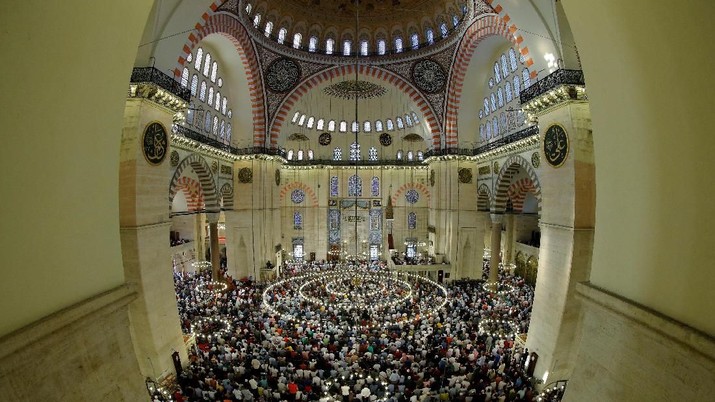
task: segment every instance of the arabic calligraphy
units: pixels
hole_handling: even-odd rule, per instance
[[[166,131],[160,123],[155,122],[148,125],[144,133],[143,144],[144,155],[149,164],[157,165],[163,162],[168,150],[168,139]]]
[[[564,129],[559,125],[552,125],[547,130],[544,137],[544,146],[543,144],[544,155],[548,163],[554,167],[560,167],[565,161],[569,151],[569,139]]]

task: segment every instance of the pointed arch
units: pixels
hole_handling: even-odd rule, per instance
[[[204,26],[197,23],[194,31],[189,35],[178,59],[178,64],[174,71],[175,77],[179,77],[186,62],[187,57],[200,42],[206,37],[213,34],[220,34],[230,40],[236,48],[246,73],[251,103],[253,122],[253,146],[264,146],[266,134],[266,119],[264,93],[257,53],[246,29],[236,18],[227,14],[215,14],[210,16],[204,14]]]
[[[489,211],[490,207],[491,192],[489,188],[486,184],[482,183],[477,190],[477,211]]]
[[[421,183],[417,182],[409,182],[411,183],[406,183],[399,187],[395,193],[392,197],[393,205],[397,205],[397,202],[402,195],[409,189],[414,189],[420,192],[426,199],[429,207],[431,200],[431,195],[430,191],[426,186]]]
[[[204,197],[204,203],[206,211],[219,211],[220,208],[217,197],[217,190],[211,170],[204,158],[197,154],[192,154],[187,157],[178,165],[170,182],[169,195],[169,203],[171,203],[181,184],[181,178],[185,169],[189,167],[195,172],[201,187]]]
[[[516,181],[511,184],[507,191],[508,197],[510,199],[515,213],[522,213],[525,199],[527,194],[530,193],[535,194],[536,190],[535,186],[530,178],[523,178]]]
[[[220,192],[222,208],[224,210],[232,210],[234,206],[234,195],[233,188],[230,183],[224,183],[221,187]]]
[[[506,160],[502,167],[497,178],[496,187],[494,198],[494,204],[491,211],[493,213],[505,213],[507,201],[509,198],[509,189],[513,182],[514,177],[518,174],[520,170],[524,170],[531,181],[533,186],[533,193],[538,203],[538,214],[541,215],[542,202],[541,189],[537,175],[529,162],[520,155],[513,155]]]
[[[357,67],[359,74],[375,78],[399,89],[411,99],[422,114],[429,127],[432,137],[431,143],[433,148],[439,148],[440,138],[442,130],[434,110],[424,95],[410,83],[397,74],[377,66],[367,65],[361,65]],[[326,69],[307,78],[296,87],[281,103],[270,125],[270,142],[268,146],[272,148],[276,147],[279,134],[282,126],[289,118],[288,114],[290,110],[302,96],[306,95],[312,88],[326,81],[336,78],[355,74],[355,65],[345,65]]]
[[[282,187],[279,194],[280,202],[283,203],[286,195],[291,192],[295,189],[300,189],[304,191],[306,195],[310,200],[312,207],[318,207],[318,199],[312,187],[300,182],[291,182]]]
[[[203,193],[199,182],[187,176],[183,176],[179,178],[177,186],[177,192],[180,191],[185,195],[187,207],[185,211],[190,212],[201,211],[204,207]]]

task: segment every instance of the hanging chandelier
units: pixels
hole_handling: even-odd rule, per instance
[[[325,94],[338,98],[350,100],[355,99],[369,99],[382,96],[387,93],[387,89],[380,85],[367,81],[355,79],[351,80],[344,80],[328,86],[323,90]]]

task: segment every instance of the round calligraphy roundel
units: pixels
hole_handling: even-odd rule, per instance
[[[384,146],[389,146],[392,142],[392,137],[387,133],[382,133],[379,138],[380,144]]]
[[[563,165],[569,153],[569,138],[564,128],[558,124],[554,124],[547,129],[544,136],[543,149],[545,158],[548,164],[554,167],[559,167]]]
[[[146,127],[143,134],[142,145],[144,157],[150,165],[158,165],[162,163],[168,152],[168,138],[167,131],[161,123],[153,122]]]
[[[438,62],[428,59],[417,62],[413,67],[412,72],[412,77],[415,84],[423,91],[429,93],[435,93],[441,91],[444,87],[447,80],[447,76],[444,70]]]
[[[319,135],[319,144],[325,146],[329,145],[331,142],[331,135],[329,132],[325,132]]]
[[[272,62],[268,67],[265,76],[266,84],[271,91],[278,93],[284,93],[295,87],[299,81],[301,74],[300,66],[293,60],[286,58],[281,58]]]

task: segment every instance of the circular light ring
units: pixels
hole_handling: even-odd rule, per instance
[[[206,282],[203,282],[196,286],[196,292],[200,294],[217,294],[225,291],[228,287],[227,283],[216,281],[210,281]]]
[[[490,287],[494,284],[487,282],[482,285],[484,291],[491,293],[495,293],[501,295],[510,294],[516,292],[516,288],[512,285],[508,283],[503,283],[501,282],[497,284],[498,286],[496,292]]]
[[[519,326],[514,320],[506,319],[487,318],[480,320],[478,327],[479,333],[489,335],[498,339],[508,339],[513,338],[517,333]]]
[[[322,392],[324,397],[328,398],[332,401],[338,401],[342,400],[341,387],[344,385],[348,385],[352,391],[356,381],[370,377],[373,381],[378,386],[375,392],[370,394],[377,397],[376,401],[387,401],[389,398],[388,382],[382,379],[377,375],[364,374],[362,372],[358,374],[354,373],[349,376],[341,376],[325,381],[321,387]]]
[[[214,316],[210,317],[202,317],[193,322],[190,329],[192,333],[199,337],[204,337],[210,340],[214,338],[222,336],[225,337],[230,335],[233,330],[233,326],[228,318],[220,316]]]
[[[212,267],[212,263],[208,261],[197,261],[192,263],[193,268],[200,271],[201,270],[205,269],[210,268]]]

